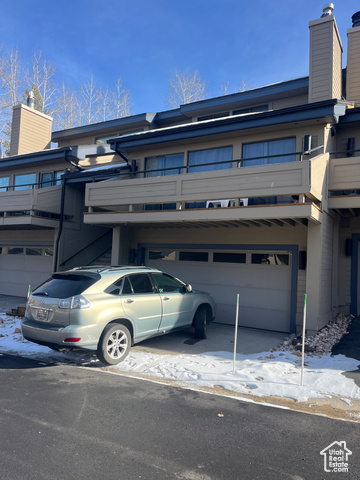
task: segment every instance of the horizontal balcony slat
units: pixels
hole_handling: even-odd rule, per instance
[[[0,212],[36,211],[48,212],[49,213],[60,214],[61,196],[61,185],[38,189],[18,190],[13,190],[5,192],[0,192]]]
[[[234,168],[225,170],[191,173],[159,177],[138,178],[123,180],[119,179],[89,184],[86,187],[85,205],[89,207],[98,207],[134,205],[161,203],[202,201],[229,198],[256,197],[290,195],[307,195],[314,197],[310,174],[310,166],[313,159],[279,164],[249,167]]]
[[[359,156],[355,157],[347,157],[335,159],[331,159],[330,163],[329,190],[334,191],[345,190],[360,190],[360,157]]]

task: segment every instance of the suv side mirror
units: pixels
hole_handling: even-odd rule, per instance
[[[192,286],[188,284],[187,283],[185,287],[187,289],[185,290],[189,293],[192,292]]]

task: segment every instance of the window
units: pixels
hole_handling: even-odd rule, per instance
[[[161,156],[148,158],[145,161],[146,177],[153,177],[180,174],[182,173],[184,165],[184,154],[178,154],[174,155]]]
[[[203,117],[198,117],[198,121],[204,121],[208,120],[221,118],[226,117],[227,117],[231,114],[228,112],[223,112],[225,113],[220,113],[211,115],[201,116]]]
[[[134,294],[153,293],[153,287],[152,283],[148,274],[144,274],[140,273],[142,274],[135,274],[128,277],[130,281],[132,288]],[[127,293],[125,292],[124,291],[124,287],[123,289],[123,293]]]
[[[245,144],[243,146],[242,159],[253,159],[243,162],[243,166],[247,167],[248,166],[263,165],[270,164],[283,163],[295,161],[296,137],[291,137],[291,138],[261,142]]]
[[[208,252],[203,252],[181,251],[183,252],[179,252],[179,260],[182,261],[192,261],[207,262],[208,260]]]
[[[149,251],[149,260],[175,260],[176,254],[176,252],[174,251]]]
[[[245,264],[246,262],[246,255],[245,253],[223,252],[214,252],[213,257],[213,262],[230,263],[241,263]]]
[[[232,167],[232,160],[233,152],[232,145],[228,147],[224,147],[213,149],[189,152],[189,172],[202,172],[216,170],[227,169]]]
[[[42,248],[34,247],[29,247],[25,249],[25,254],[28,255],[41,256],[42,254]]]
[[[280,265],[285,266],[289,265],[289,255],[287,254],[277,254],[253,253],[252,256],[251,262],[252,264],[271,265]]]
[[[99,280],[100,275],[96,274],[91,275],[77,274],[67,274],[55,273],[51,278],[44,282],[44,283],[34,290],[33,295],[51,297],[64,299],[68,297],[79,295]]]
[[[8,191],[9,183],[9,177],[1,177],[0,180],[0,192],[4,192]]]
[[[43,188],[55,185],[60,185],[61,183],[61,178],[64,172],[62,171],[58,171],[54,172],[50,172],[42,173],[40,177],[40,188]]]
[[[20,247],[8,247],[8,254],[15,255],[23,255],[24,253],[24,248]]]
[[[175,278],[169,275],[161,273],[153,273],[153,277],[155,278],[156,283],[158,287],[159,293],[173,293],[171,292],[185,293],[186,289],[184,284]]]
[[[268,106],[269,105],[258,105],[260,106],[245,108],[246,109],[237,110],[233,111],[233,115],[244,114],[249,113],[253,113],[266,111],[269,109]]]
[[[145,159],[145,177],[154,177],[172,175],[177,174],[181,174],[183,170],[184,162],[184,154],[178,154],[176,155],[172,155],[157,157],[153,157]],[[176,203],[172,203],[168,204],[162,204],[146,205],[145,208],[147,210],[172,210],[176,209]]]
[[[36,182],[36,174],[34,173],[30,173],[32,174],[27,174],[15,175],[14,186],[14,190],[22,190],[33,189]]]

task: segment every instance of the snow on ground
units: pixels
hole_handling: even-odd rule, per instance
[[[329,354],[317,357],[306,357],[303,379],[303,385],[301,385],[301,359],[298,352],[261,352],[249,355],[236,355],[235,374],[233,374],[233,353],[223,351],[209,352],[197,355],[179,354],[156,354],[146,350],[133,347],[125,361],[114,367],[110,367],[115,371],[140,374],[157,378],[174,380],[178,384],[194,387],[220,387],[236,393],[258,396],[277,396],[290,398],[296,401],[306,401],[310,398],[330,397],[335,395],[349,399],[360,399],[360,389],[353,380],[345,377],[342,372],[356,370],[360,362],[342,355],[331,356]],[[53,351],[46,347],[36,345],[21,338],[21,319],[0,314],[0,353],[17,353],[23,356],[61,361],[78,361],[83,357],[88,365],[103,367],[93,354],[76,352],[62,353]]]

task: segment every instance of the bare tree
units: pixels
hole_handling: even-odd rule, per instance
[[[122,81],[120,76],[115,83],[115,87],[112,93],[112,108],[113,106],[112,116],[115,118],[120,118],[132,115],[131,114],[131,91],[123,87]]]
[[[90,78],[83,83],[80,88],[81,118],[81,124],[87,124],[96,123],[99,118],[99,103],[100,91],[97,87],[93,75],[91,74]]]
[[[180,71],[176,71],[174,75],[170,76],[169,81],[169,86],[168,103],[171,108],[178,108],[180,105],[202,100],[206,97],[207,83],[202,81],[198,70],[191,72],[187,69]]]
[[[108,89],[107,85],[105,89],[99,89],[98,102],[99,120],[101,121],[105,121],[107,120],[109,115],[112,108],[111,101],[111,92],[109,92],[109,87]]]
[[[36,102],[35,104],[35,108],[43,113],[51,114],[52,109],[55,98],[55,94],[57,94],[58,90],[55,83],[54,77],[56,73],[57,69],[51,61],[44,59],[41,52],[34,52],[31,64],[28,68],[25,77],[29,87],[33,90]]]
[[[220,84],[220,89],[222,93],[222,95],[228,95],[232,93],[230,90],[229,81],[225,81]],[[243,80],[242,80],[240,85],[237,87],[233,93],[242,92],[249,89],[249,87],[247,83]]]
[[[229,90],[229,81],[225,81],[227,82],[222,82],[220,86],[220,90],[222,91],[222,95],[224,95],[224,96],[229,94],[230,93]]]
[[[72,128],[76,126],[80,125],[79,102],[78,95],[74,89],[70,88],[62,81],[59,91],[55,108],[53,112],[54,114],[54,127],[59,130]]]
[[[242,92],[248,90],[250,88],[248,84],[243,80],[242,80],[240,84],[237,88],[236,91],[238,92]]]
[[[0,103],[0,132],[1,144],[6,148],[6,155],[9,151],[11,132],[12,107],[19,102],[20,92],[23,86],[23,82],[20,57],[19,53],[17,49],[11,49],[8,53],[3,54],[0,61],[0,88],[1,92]]]

